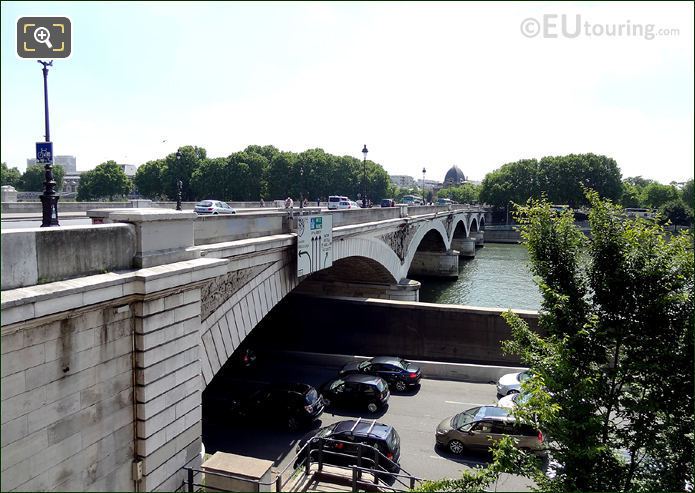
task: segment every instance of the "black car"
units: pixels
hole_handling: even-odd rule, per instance
[[[321,394],[323,398],[325,406],[342,407],[364,408],[373,413],[384,407],[387,404],[390,393],[386,382],[381,378],[376,376],[364,374],[348,374],[343,377],[332,380],[324,384],[321,388]]]
[[[361,362],[352,362],[345,365],[339,373],[340,377],[354,373],[360,373],[378,376],[385,380],[391,387],[400,392],[405,391],[407,387],[418,385],[422,375],[419,367],[399,357],[375,357],[370,360]]]
[[[297,444],[296,451],[299,452],[307,444],[296,466],[310,453],[313,461],[317,459],[317,451],[323,438],[323,460],[328,463],[340,465],[355,465],[362,448],[362,467],[374,469],[381,469],[391,472],[397,472],[401,469],[398,463],[400,456],[400,437],[392,426],[376,422],[376,420],[359,419],[341,421],[320,429],[316,432],[305,437]]]
[[[324,409],[322,398],[315,388],[307,384],[299,383],[288,383],[271,385],[255,392],[244,399],[231,401],[228,411],[234,416],[244,419],[259,420],[266,422],[276,422],[292,431],[296,430],[302,425],[306,426],[320,417]]]

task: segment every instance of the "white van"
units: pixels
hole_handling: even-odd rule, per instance
[[[328,209],[338,209],[339,207],[339,203],[341,202],[345,202],[349,201],[349,198],[345,196],[329,196],[328,201]]]

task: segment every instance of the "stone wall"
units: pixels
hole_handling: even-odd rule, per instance
[[[131,268],[135,249],[135,228],[128,224],[109,224],[111,225],[73,226],[66,228],[38,228],[3,231],[1,237],[2,290],[11,289],[81,276]]]
[[[128,304],[117,307],[106,306],[60,319],[19,326],[2,331],[1,409],[2,431],[1,438],[2,490],[39,491],[43,490],[104,491],[132,490],[131,467],[134,450],[132,349],[133,315]]]
[[[518,365],[520,360],[514,355],[506,355],[501,352],[500,341],[510,338],[511,332],[501,315],[504,310],[499,309],[383,300],[317,297],[291,294],[257,331],[256,337],[262,337],[265,346],[271,345],[288,350],[370,355],[397,355],[406,358],[481,364]],[[536,311],[514,310],[534,328],[538,329],[538,315]]]

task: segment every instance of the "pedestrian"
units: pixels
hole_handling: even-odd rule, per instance
[[[303,207],[307,207],[308,205],[308,199],[306,198],[304,198],[303,203],[302,201]]]
[[[260,202],[260,206],[262,209],[265,205],[264,199],[261,196]]]
[[[320,197],[317,197],[316,201],[317,203],[317,207],[320,207]]]
[[[287,197],[285,201],[285,208],[288,209],[292,209],[293,207],[293,201],[291,197]]]

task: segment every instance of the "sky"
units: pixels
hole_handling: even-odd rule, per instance
[[[23,16],[68,16],[73,26],[72,55],[66,60],[56,60],[48,75],[51,135],[55,154],[76,155],[78,170],[86,170],[108,160],[138,165],[169,154],[185,144],[204,147],[210,157],[226,156],[254,143],[297,152],[319,147],[332,154],[362,158],[361,149],[366,143],[370,158],[390,172],[421,178],[424,166],[427,179],[441,180],[452,165],[458,165],[469,179],[477,180],[506,163],[522,159],[590,152],[615,158],[625,177],[639,175],[665,183],[693,178],[694,3],[642,2],[523,2],[517,3],[429,2],[245,3],[201,2],[1,2],[0,96],[1,160],[22,170],[44,133],[42,72],[37,60],[19,59],[16,50],[16,21]]]

